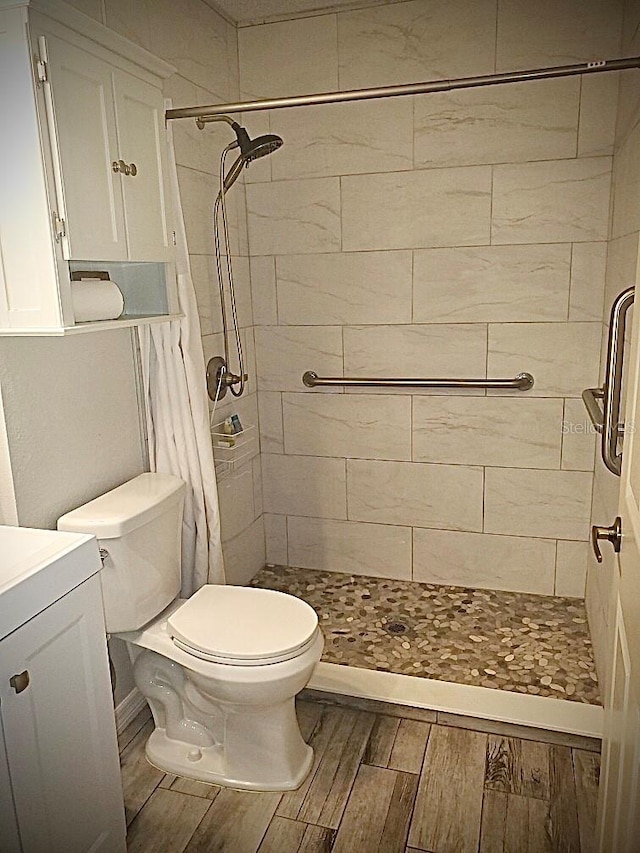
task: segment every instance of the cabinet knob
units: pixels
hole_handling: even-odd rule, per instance
[[[30,679],[28,671],[23,671],[22,673],[16,674],[10,678],[9,682],[17,694],[21,693],[23,691],[28,687]]]
[[[136,176],[137,174],[137,167],[135,163],[131,163],[127,168],[126,174],[132,176]]]

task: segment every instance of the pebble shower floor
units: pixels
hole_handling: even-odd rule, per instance
[[[594,704],[601,703],[584,605],[580,599],[419,583],[282,566],[267,566],[256,575],[251,585],[287,592],[308,602],[318,614],[325,639],[324,662],[359,667]]]

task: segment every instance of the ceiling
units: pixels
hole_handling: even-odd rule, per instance
[[[368,6],[381,5],[387,2],[397,2],[397,0],[324,0],[268,0],[204,0],[212,7],[223,14],[226,19],[241,26],[279,20],[316,13],[345,9],[362,8]]]

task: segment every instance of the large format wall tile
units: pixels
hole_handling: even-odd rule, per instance
[[[572,246],[569,321],[601,321],[603,316],[603,307],[608,245],[605,241],[594,243],[577,243]]]
[[[585,472],[487,468],[485,472],[485,532],[525,536],[579,540],[586,540],[589,530],[592,474]]]
[[[434,324],[430,325],[367,326],[345,327],[343,331],[345,375],[412,377],[471,377],[484,374],[486,359],[486,326],[482,324]]]
[[[411,170],[413,163],[413,105],[410,98],[396,98],[338,104],[332,104],[280,111],[277,115],[277,131],[287,143],[282,157],[273,158],[272,171],[274,180],[405,170]]]
[[[269,392],[261,390],[258,393],[258,402],[260,437],[260,448],[263,453],[284,453],[283,419],[282,412],[282,395],[277,392]]]
[[[406,527],[298,517],[289,517],[287,521],[288,531],[288,554],[289,564],[297,567],[392,578],[411,579],[411,529]]]
[[[453,166],[534,161],[574,157],[576,152],[580,82],[575,78],[520,83],[507,86],[494,86],[425,95],[415,98],[415,148],[414,161],[416,167]]]
[[[571,249],[569,244],[528,246],[493,246],[477,248],[458,248],[418,250],[414,252],[414,322],[482,322],[567,321]]]
[[[434,530],[413,529],[414,562],[413,580],[428,583],[535,593],[551,595],[554,591],[554,576],[556,552],[555,541],[535,538]]]
[[[339,327],[267,326],[256,328],[255,333],[258,368],[258,386],[261,391],[303,391],[302,374],[308,370],[314,370],[320,375],[342,375],[342,333]]]
[[[344,459],[335,459],[262,453],[264,499],[271,512],[286,515],[296,515],[346,519],[346,476]]]
[[[547,243],[607,240],[611,171],[611,157],[594,157],[588,158],[494,167],[492,222],[492,243]]]
[[[332,394],[316,395],[310,392],[302,394],[283,394],[283,411],[285,446],[285,453],[320,456],[355,458],[409,460],[411,455],[411,401],[409,396],[373,394],[360,395]]]
[[[501,399],[494,397],[471,398],[448,396],[422,396],[413,399],[413,460],[420,462],[434,462],[464,465],[483,465],[524,468],[559,468],[562,438],[561,425],[563,407],[561,399]]]
[[[325,254],[279,256],[276,261],[276,267],[279,321],[284,324],[311,325],[364,323],[407,323],[411,321],[412,257],[409,251],[385,252],[349,252]]]
[[[338,17],[340,89],[346,89],[417,82],[433,79],[491,73],[494,69],[496,0],[413,0],[408,2],[342,13]]]
[[[580,118],[577,156],[613,155],[618,98],[619,74],[607,73],[582,76],[581,84]]]
[[[251,255],[261,255],[300,253],[331,252],[340,250],[340,189],[338,177],[307,180],[252,184],[246,185],[249,239]]]
[[[534,375],[535,385],[527,394],[531,396],[558,396],[579,397],[583,389],[597,384],[600,343],[600,323],[523,323],[519,324],[490,324],[489,329],[488,360],[488,374],[494,377],[515,375],[524,370]]]
[[[554,591],[556,595],[583,598],[585,594],[585,588],[589,545],[585,542],[557,541],[556,575]]]
[[[593,471],[595,451],[598,434],[589,417],[582,399],[565,399],[564,404],[564,412],[562,428],[562,468],[568,470]]]
[[[461,530],[478,531],[482,530],[483,468],[457,465],[436,465],[389,461],[347,460],[347,494],[349,519],[382,523]]]
[[[287,96],[338,90],[336,18],[334,14],[312,17],[238,29],[241,97],[250,99]]]
[[[342,178],[342,209],[343,249],[347,251],[466,245],[482,245],[489,244],[491,192],[491,168],[482,166],[431,170],[360,176],[349,176]]]

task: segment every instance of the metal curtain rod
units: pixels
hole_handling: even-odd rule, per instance
[[[512,379],[463,379],[441,378],[428,379],[424,378],[356,378],[320,377],[313,371],[307,371],[303,374],[302,381],[305,386],[311,388],[318,386],[339,386],[384,387],[446,388],[468,388],[530,390],[534,384],[534,377],[526,372],[522,372]]]
[[[640,68],[640,57],[634,57],[595,61],[585,63],[453,79],[447,79],[391,86],[357,89],[340,92],[332,92],[280,98],[173,109],[166,111],[166,119],[190,118],[300,106],[316,105],[408,95],[425,94],[436,92],[542,79]]]

